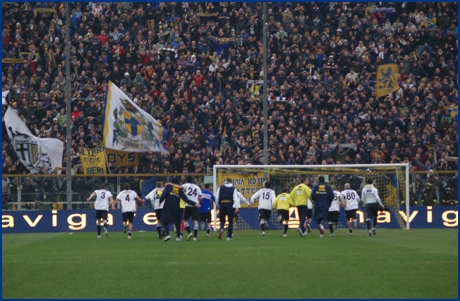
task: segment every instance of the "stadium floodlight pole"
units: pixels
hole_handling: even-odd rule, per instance
[[[67,200],[67,208],[68,210],[72,209],[72,186],[71,188],[72,176],[71,155],[70,151],[71,141],[71,119],[70,121],[71,104],[70,73],[70,48],[69,19],[70,19],[69,12],[69,2],[66,2],[65,6],[66,16],[66,93],[66,114],[67,118],[66,123],[67,128],[66,131],[66,166]]]
[[[264,48],[263,55],[263,114],[264,118],[263,133],[263,151],[264,165],[268,165],[268,126],[267,122],[268,116],[268,108],[267,101],[268,103],[267,82],[267,33],[267,4],[264,0],[263,5],[263,50]]]

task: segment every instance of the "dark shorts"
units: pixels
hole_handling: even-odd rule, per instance
[[[102,220],[100,219],[107,220],[108,215],[108,211],[106,210],[96,210],[96,220]]]
[[[337,223],[339,219],[339,211],[329,211],[328,214],[328,218],[327,218],[329,222]]]
[[[376,203],[366,204],[366,212],[367,218],[372,220],[376,218],[377,218],[378,206],[378,204]]]
[[[212,218],[211,216],[211,212],[203,212],[205,213],[200,213],[199,215],[201,223],[202,222],[211,222]]]
[[[271,210],[263,209],[259,209],[258,211],[259,215],[258,219],[260,220],[263,219],[267,222],[269,221],[271,213]]]
[[[184,217],[184,221],[188,221],[190,217],[191,217],[193,221],[198,221],[200,216],[199,213],[199,208],[197,207],[186,207],[185,210]]]
[[[313,209],[307,209],[306,212],[307,219],[311,219],[313,216]]]
[[[329,208],[327,207],[315,207],[314,210],[314,220],[327,219],[329,211],[328,212]]]
[[[282,221],[287,221],[285,222],[289,221],[289,210],[279,209],[278,212],[278,220],[281,224]]]
[[[345,215],[347,220],[352,219],[356,219],[356,215],[357,209],[353,209],[349,210],[345,210]]]
[[[122,220],[123,222],[130,221],[128,222],[133,223],[134,217],[135,212],[125,212],[123,213],[122,214]]]
[[[153,212],[155,212],[157,219],[157,220],[161,221],[162,210],[164,209],[157,209]]]

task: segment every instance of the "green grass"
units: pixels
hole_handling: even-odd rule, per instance
[[[292,229],[284,239],[281,231],[268,231],[266,237],[262,237],[259,231],[235,231],[233,241],[217,240],[215,231],[210,238],[206,238],[203,231],[199,233],[198,241],[164,242],[157,238],[156,232],[133,233],[133,238],[129,241],[122,232],[110,232],[108,238],[97,239],[94,232],[47,234],[2,234],[2,284],[3,298],[249,298],[458,298],[458,229],[391,230],[377,229],[377,235],[369,238],[366,230],[356,230],[354,237],[349,237],[346,230],[340,228],[334,237],[319,238],[317,229],[303,239]]]

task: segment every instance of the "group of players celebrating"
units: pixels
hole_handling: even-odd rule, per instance
[[[193,176],[187,176],[185,184],[180,184],[178,178],[173,178],[170,183],[157,182],[156,187],[143,199],[139,198],[136,192],[130,189],[130,185],[126,183],[123,190],[119,193],[115,199],[103,184],[91,194],[87,201],[91,201],[96,196],[94,207],[96,211],[97,237],[101,238],[101,231],[103,225],[105,237],[108,237],[107,220],[110,202],[112,210],[116,210],[117,202],[121,203],[122,216],[124,231],[128,233],[128,240],[132,237],[133,222],[136,209],[136,202],[144,203],[149,200],[156,213],[158,237],[166,242],[170,240],[170,224],[174,225],[176,236],[176,241],[181,241],[183,230],[187,230],[187,240],[197,240],[200,223],[202,230],[206,229],[206,237],[210,237],[211,227],[211,212],[214,203],[219,209],[220,226],[217,238],[221,239],[224,233],[225,221],[229,221],[227,229],[227,240],[232,240],[234,220],[236,224],[241,203],[246,203],[250,209],[257,201],[258,205],[258,214],[262,236],[266,236],[266,232],[272,211],[278,211],[277,221],[283,226],[283,236],[286,237],[289,223],[290,207],[296,207],[300,218],[298,233],[303,239],[312,229],[312,219],[316,221],[320,237],[324,237],[326,220],[332,237],[339,220],[340,205],[344,207],[349,234],[353,236],[353,228],[357,227],[356,212],[361,199],[366,205],[366,220],[369,236],[376,235],[375,228],[377,221],[377,212],[379,208],[385,208],[381,201],[372,179],[368,179],[360,197],[356,191],[350,188],[350,184],[345,182],[343,191],[338,191],[334,185],[330,186],[325,181],[323,176],[319,176],[317,184],[311,189],[308,185],[309,180],[305,177],[300,179],[300,183],[291,190],[290,194],[287,187],[282,187],[282,192],[277,197],[269,182],[265,182],[264,187],[256,192],[248,202],[234,186],[231,179],[225,179],[224,183],[219,188],[215,197],[210,190],[210,185],[206,183],[204,191],[193,182]],[[190,218],[193,222],[193,232],[189,222]]]

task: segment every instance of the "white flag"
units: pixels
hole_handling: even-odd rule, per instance
[[[10,91],[9,90],[7,91],[2,91],[2,105],[8,105],[7,100],[6,102],[6,98]]]
[[[167,134],[167,130],[149,114],[136,105],[130,98],[114,84],[109,81],[109,86],[107,98],[105,106],[104,135],[103,133],[105,147],[111,149],[128,152],[138,152],[155,151],[163,153],[168,153],[163,144],[166,140]]]
[[[20,160],[31,173],[39,173],[44,167],[47,174],[52,172],[58,167],[62,167],[64,142],[55,138],[39,138],[33,135],[27,126],[12,108],[9,106],[4,116],[5,126],[7,130],[12,146]]]

